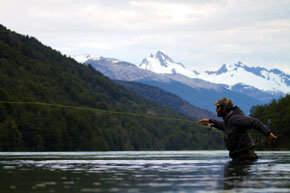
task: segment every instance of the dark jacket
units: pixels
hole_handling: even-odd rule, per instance
[[[226,116],[223,121],[216,120],[212,119],[210,119],[209,123],[213,123],[213,126],[218,129],[224,131],[225,135],[225,141],[227,148],[230,152],[233,152],[253,147],[255,144],[249,133],[249,129],[254,129],[258,131],[259,131],[266,136],[269,136],[270,132],[270,131],[265,125],[261,123],[258,119],[246,116],[244,114],[240,109],[239,107],[235,106]]]

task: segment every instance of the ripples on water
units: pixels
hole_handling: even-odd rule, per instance
[[[228,157],[228,153],[224,151],[157,151],[149,152],[83,152],[29,153],[0,153],[0,193],[55,192],[65,193],[78,192],[206,192],[290,192],[290,152],[258,152],[260,159],[256,162],[232,162]]]

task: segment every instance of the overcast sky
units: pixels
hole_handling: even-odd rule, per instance
[[[290,0],[0,0],[0,23],[12,30],[22,34],[33,36],[43,43],[67,55],[89,54],[99,56],[110,57],[138,64],[153,52],[160,50],[171,57],[174,61],[183,63],[187,68],[200,70],[217,68],[224,64],[233,64],[240,60],[248,66],[262,66],[270,69],[278,68],[290,74]]]

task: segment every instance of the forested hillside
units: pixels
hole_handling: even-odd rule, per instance
[[[251,110],[251,115],[259,119],[267,125],[269,126],[269,127],[272,131],[274,133],[278,136],[278,139],[276,143],[270,145],[265,142],[259,144],[258,148],[263,149],[285,150],[289,150],[290,148],[290,139],[289,141],[290,133],[290,96],[289,94],[284,97],[277,100],[271,100],[273,101],[269,104],[258,106],[254,106]],[[262,141],[263,139],[262,137],[258,135],[258,141]]]
[[[171,119],[146,118],[137,115],[147,115],[159,117],[188,118],[181,114],[167,108],[160,106],[155,103],[129,91],[116,84],[89,66],[85,66],[40,43],[36,38],[21,35],[11,31],[0,25],[0,146],[0,151],[95,151],[118,150],[167,150],[190,149],[219,149],[223,148],[222,134],[214,130],[205,128],[188,121],[183,121]],[[99,112],[70,108],[56,107],[33,104],[21,104],[5,103],[5,101],[16,102],[40,102],[44,103],[86,107],[105,110],[108,112]],[[109,112],[130,112],[132,115],[122,114],[114,114]]]

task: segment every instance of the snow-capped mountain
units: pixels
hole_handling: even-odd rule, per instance
[[[139,68],[152,71],[156,73],[163,74],[181,74],[191,78],[194,76],[194,73],[186,68],[183,64],[174,62],[171,58],[160,51],[158,51],[155,53],[150,55],[149,57],[145,58],[139,66]]]
[[[106,59],[105,60],[113,63],[117,63],[121,61],[113,58],[105,58],[101,56],[92,56],[88,54],[84,54],[82,55],[72,55],[71,57],[75,59],[76,61],[80,63],[84,63],[89,60],[98,61],[98,60],[102,60]]]
[[[101,57],[86,55],[82,55],[78,56],[70,56],[73,58],[77,61],[86,65],[90,64],[91,65],[97,70],[101,72],[103,74],[111,79],[115,80],[132,81],[137,81],[147,79],[145,80],[152,81],[156,81],[166,83],[164,82],[168,82],[172,81],[168,78],[164,76],[160,76],[160,75],[148,70],[146,70],[139,68],[134,64],[133,64],[123,61],[117,60],[119,59]]]
[[[244,88],[251,87],[264,91],[268,92],[279,93],[283,93],[285,94],[290,93],[290,76],[284,73],[277,69],[268,70],[264,68],[258,67],[249,67],[242,63],[243,62],[239,62],[233,65],[228,65],[224,64],[219,70],[215,71],[205,71],[200,73],[195,77],[205,80],[221,84],[227,84],[231,88],[236,85],[244,85]]]
[[[180,63],[174,62],[171,58],[160,51],[157,52],[144,59],[139,66],[127,62],[112,58],[108,58],[85,55],[77,56],[71,56],[76,60],[86,65],[89,64],[106,76],[114,80],[132,81],[150,85],[160,88],[176,95],[196,106],[206,109],[210,111],[214,111],[212,102],[223,96],[229,97],[244,110],[247,115],[253,105],[269,103],[272,99],[276,99],[290,92],[290,79],[289,75],[284,73],[277,69],[269,70],[259,67],[249,67],[240,62],[233,65],[224,65],[219,69],[215,71],[208,71],[198,72],[188,69]]]
[[[145,58],[139,66],[140,68],[145,69],[161,74],[181,74],[188,77],[192,78],[196,78],[200,79],[214,83],[227,85],[229,89],[235,89],[238,87],[241,92],[248,90],[259,90],[265,92],[271,93],[275,95],[285,94],[290,93],[290,75],[287,74],[277,69],[268,70],[264,68],[258,67],[249,67],[241,62],[233,65],[228,65],[224,64],[221,68],[216,71],[207,71],[199,72],[192,70],[187,69],[183,64],[174,62],[171,58],[160,51],[158,51],[154,54],[151,54],[149,57]],[[242,86],[244,88],[241,90]]]
[[[197,107],[203,108],[209,111],[215,112],[215,108],[212,102],[217,100],[221,97],[229,97],[244,110],[247,115],[250,109],[254,105],[261,104],[265,103],[265,102],[244,94],[244,93],[232,91],[228,89],[225,85],[217,84],[195,78],[191,78],[183,75],[177,70],[176,74],[172,73],[171,74],[163,73],[156,73],[149,70],[142,69],[138,67],[134,64],[123,61],[120,61],[116,59],[100,57],[94,57],[88,58],[85,56],[80,57],[75,57],[75,59],[81,58],[86,58],[86,60],[83,64],[90,65],[103,74],[111,79],[115,80],[132,81],[141,83],[157,87],[174,94],[180,97],[184,100]],[[169,62],[165,63],[168,67],[170,62],[171,65],[175,65],[172,59],[170,61],[169,57],[163,57],[162,58],[166,58]],[[177,66],[181,66],[179,63]],[[182,68],[186,69],[185,67]]]

